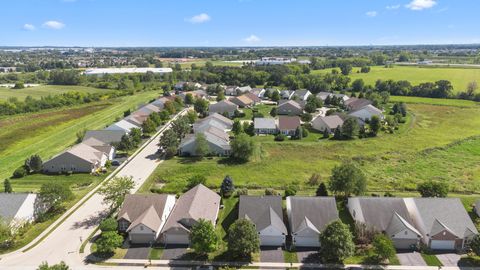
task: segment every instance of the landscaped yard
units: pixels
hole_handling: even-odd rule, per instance
[[[360,69],[355,67],[350,75],[352,81],[359,78],[363,79],[367,85],[375,85],[375,82],[379,79],[386,80],[390,79],[395,80],[408,80],[414,85],[426,82],[434,82],[440,80],[450,80],[454,88],[454,92],[465,91],[468,83],[474,81],[480,82],[480,69],[466,68],[441,68],[429,67],[407,66],[395,66],[392,68],[386,68],[382,66],[374,66],[369,73],[356,73]],[[311,72],[314,74],[319,74],[331,72],[331,69],[326,69],[324,70],[317,70]]]
[[[38,99],[50,95],[55,95],[70,92],[95,93],[106,93],[110,91],[108,90],[83,86],[75,86],[53,85],[41,85],[33,87],[28,87],[21,89],[13,89],[2,87],[0,87],[0,100],[6,100],[10,98],[14,97],[21,101],[22,101],[28,96]]]
[[[14,116],[9,116],[0,118],[0,180],[10,176],[15,169],[20,166],[27,157],[33,154],[39,154],[44,161],[59,153],[76,142],[76,133],[83,129],[101,129],[114,122],[117,117],[123,117],[123,112],[130,108],[136,108],[139,104],[143,104],[147,102],[151,99],[158,96],[158,92],[140,92],[133,96],[128,96],[112,100],[87,104],[72,108],[65,108],[57,110]]]
[[[379,192],[389,190],[411,190],[419,182],[433,178],[451,183],[454,189],[460,191],[478,191],[480,180],[480,139],[470,137],[480,135],[480,106],[467,102],[462,106],[462,101],[456,101],[454,106],[442,106],[419,103],[417,97],[414,103],[408,103],[410,112],[407,123],[403,124],[396,134],[380,134],[377,138],[361,139],[350,141],[317,140],[322,134],[310,134],[309,138],[299,141],[273,142],[273,136],[254,137],[261,149],[260,153],[249,162],[244,164],[232,164],[220,158],[206,158],[202,161],[176,157],[163,163],[141,190],[148,193],[150,187],[157,181],[166,182],[165,191],[174,193],[184,188],[187,179],[193,175],[200,174],[206,176],[208,185],[218,187],[225,175],[231,175],[236,185],[251,188],[275,187],[281,189],[289,183],[296,182],[306,189],[311,188],[303,184],[313,173],[320,174],[323,180],[328,179],[332,168],[343,160],[352,160],[358,163],[368,176],[369,190]],[[396,98],[396,100],[405,100],[411,102],[410,98]]]

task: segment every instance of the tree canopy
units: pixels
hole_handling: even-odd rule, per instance
[[[347,197],[351,195],[351,194],[360,195],[364,193],[366,189],[366,178],[361,170],[351,163],[341,163],[343,164],[333,167],[332,174],[328,182],[329,188],[334,194],[342,195]]]
[[[319,236],[321,245],[320,252],[322,258],[325,262],[334,263],[340,263],[348,257],[352,256],[355,250],[355,246],[353,240],[353,236],[349,229],[347,225],[338,220],[329,224]]]

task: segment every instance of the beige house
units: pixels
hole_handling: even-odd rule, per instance
[[[60,154],[47,161],[43,165],[43,171],[46,173],[58,173],[62,172],[85,173],[91,173],[103,168],[108,158],[107,154],[88,145],[83,143],[80,143]]]

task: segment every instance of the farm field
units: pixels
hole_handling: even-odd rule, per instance
[[[324,180],[328,179],[332,168],[343,160],[357,162],[368,176],[369,190],[378,192],[390,190],[411,190],[419,182],[433,178],[443,181],[448,181],[456,191],[480,191],[480,138],[466,139],[480,134],[480,107],[474,103],[458,101],[451,105],[449,100],[445,100],[444,104],[436,105],[419,102],[418,98],[414,99],[399,97],[394,97],[398,101],[402,100],[408,102],[409,114],[407,121],[395,134],[381,134],[375,138],[347,141],[319,140],[320,134],[310,134],[309,138],[299,141],[274,142],[272,136],[255,137],[261,149],[260,153],[249,162],[244,164],[231,164],[220,158],[208,158],[200,161],[186,158],[174,158],[163,163],[147,183],[142,188],[142,192],[148,192],[155,182],[165,182],[164,192],[176,192],[183,189],[188,178],[197,174],[205,175],[209,186],[218,187],[226,174],[232,176],[236,185],[251,188],[259,188],[272,187],[280,189],[290,183],[298,183],[305,189],[310,189],[304,183],[315,172]]]
[[[359,78],[363,79],[367,85],[375,85],[375,82],[379,79],[386,80],[390,79],[395,80],[408,80],[414,85],[426,82],[434,82],[440,80],[449,80],[452,84],[455,92],[465,91],[468,83],[474,81],[480,82],[480,69],[466,68],[439,68],[410,66],[395,66],[392,68],[386,68],[382,66],[374,66],[369,73],[356,73],[360,69],[355,67],[350,75],[352,81]],[[331,72],[331,68],[324,70],[318,70],[312,71],[312,74],[319,74]]]
[[[0,178],[4,178],[9,177],[16,168],[22,164],[25,158],[33,154],[39,154],[43,160],[47,160],[75,143],[76,139],[76,133],[82,129],[100,129],[115,121],[116,117],[122,117],[124,111],[130,108],[134,109],[139,105],[147,102],[154,97],[158,96],[158,92],[151,91],[139,93],[133,96],[128,96],[112,100],[95,103],[86,104],[81,106],[70,108],[37,113],[6,117],[0,118]]]
[[[74,91],[78,92],[87,93],[95,93],[106,92],[110,90],[99,89],[91,87],[81,86],[74,86],[52,85],[39,85],[41,86],[29,87],[22,89],[11,89],[3,87],[0,87],[0,100],[6,100],[13,97],[17,98],[19,100],[24,100],[28,96],[38,99],[45,96],[52,95],[60,94]]]

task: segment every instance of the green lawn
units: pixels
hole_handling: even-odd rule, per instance
[[[123,112],[130,108],[134,108],[140,104],[145,103],[159,94],[153,91],[139,93],[133,96],[128,96],[112,100],[95,103],[91,103],[76,107],[37,113],[14,116],[0,118],[0,179],[9,177],[16,168],[23,164],[25,158],[33,154],[39,154],[44,161],[59,153],[76,142],[76,133],[82,129],[101,129],[114,122],[117,117],[123,117]]]
[[[273,187],[281,189],[289,183],[296,182],[306,189],[304,182],[315,172],[324,180],[328,179],[332,168],[343,160],[354,160],[363,168],[368,177],[369,189],[373,191],[398,190],[410,189],[417,182],[434,178],[452,183],[454,188],[459,191],[467,190],[478,191],[480,180],[480,140],[467,138],[480,135],[480,106],[439,106],[415,102],[408,105],[410,113],[407,122],[394,134],[380,134],[377,138],[360,139],[349,141],[319,140],[320,134],[310,134],[309,138],[299,141],[274,142],[272,136],[254,137],[261,149],[260,153],[249,162],[244,164],[232,164],[220,158],[207,158],[201,161],[176,157],[163,163],[142,188],[142,192],[148,192],[153,183],[159,181],[166,182],[165,191],[176,192],[183,189],[188,178],[196,174],[206,175],[208,185],[218,187],[226,174],[230,175],[238,186],[253,188]]]
[[[162,256],[164,249],[161,247],[153,247],[150,249],[149,258],[151,260],[160,260]]]
[[[260,104],[255,106],[252,108],[245,108],[241,110],[244,112],[245,116],[241,118],[238,119],[243,120],[252,120],[253,115],[253,111],[255,110],[259,113],[263,115],[267,118],[271,117],[270,114],[271,109],[276,107],[277,106],[273,105]]]
[[[391,79],[394,80],[408,80],[414,85],[426,82],[434,82],[440,80],[448,80],[452,82],[455,92],[459,92],[465,90],[469,82],[474,81],[480,82],[480,69],[450,68],[421,67],[411,66],[395,66],[392,68],[386,68],[382,66],[374,66],[369,73],[357,73],[358,68],[354,68],[351,75],[352,81],[358,78],[362,78],[366,84],[375,85],[376,80],[380,79],[385,80]],[[319,74],[332,71],[330,68],[325,70],[317,70],[311,72],[314,74]]]
[[[23,89],[11,89],[3,87],[0,87],[0,100],[7,100],[8,98],[15,97],[19,100],[24,100],[28,96],[39,99],[39,98],[50,95],[55,95],[73,91],[85,93],[95,93],[108,92],[109,90],[95,88],[83,86],[74,86],[52,85],[41,85],[39,86],[31,87],[27,87]]]
[[[443,266],[443,265],[440,261],[436,256],[437,255],[431,254],[421,253],[421,255],[424,260],[428,266]]]

